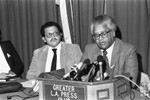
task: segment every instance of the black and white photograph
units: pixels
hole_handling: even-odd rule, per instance
[[[0,0],[0,100],[150,100],[150,0]]]

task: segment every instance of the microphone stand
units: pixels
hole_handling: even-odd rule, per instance
[[[95,67],[94,63],[93,65],[88,74],[88,75],[82,78],[82,81],[87,82],[89,82],[93,80],[91,79],[92,77],[91,73]]]
[[[103,75],[102,62],[99,62],[99,72],[100,80],[101,82],[104,78]]]

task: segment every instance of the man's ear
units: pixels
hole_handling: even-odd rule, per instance
[[[64,41],[63,33],[60,33],[61,41]]]
[[[45,37],[42,37],[42,39],[45,43],[46,41]]]
[[[63,35],[61,32],[60,34],[61,38]]]
[[[115,38],[116,34],[114,30],[112,33]]]

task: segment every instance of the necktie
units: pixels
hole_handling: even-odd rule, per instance
[[[52,49],[52,50],[54,54],[52,61],[51,70],[51,71],[56,70],[56,66],[57,58],[56,50],[58,49]]]
[[[106,68],[109,68],[109,64],[107,56],[107,51],[105,49],[103,52],[103,57],[105,61],[106,65]]]
[[[103,56],[105,61],[106,67],[105,65],[106,69],[106,73],[109,74],[104,78],[107,79],[111,79],[113,76],[113,69],[109,67],[109,64],[108,59],[106,55],[107,55],[107,51],[105,49],[103,52]]]

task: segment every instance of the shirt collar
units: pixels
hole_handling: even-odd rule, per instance
[[[106,48],[107,53],[108,53],[112,52],[115,42],[113,42],[113,43],[107,50]],[[101,53],[102,52],[105,50],[101,49]]]
[[[106,51],[109,52],[113,50],[114,45],[115,41]]]

